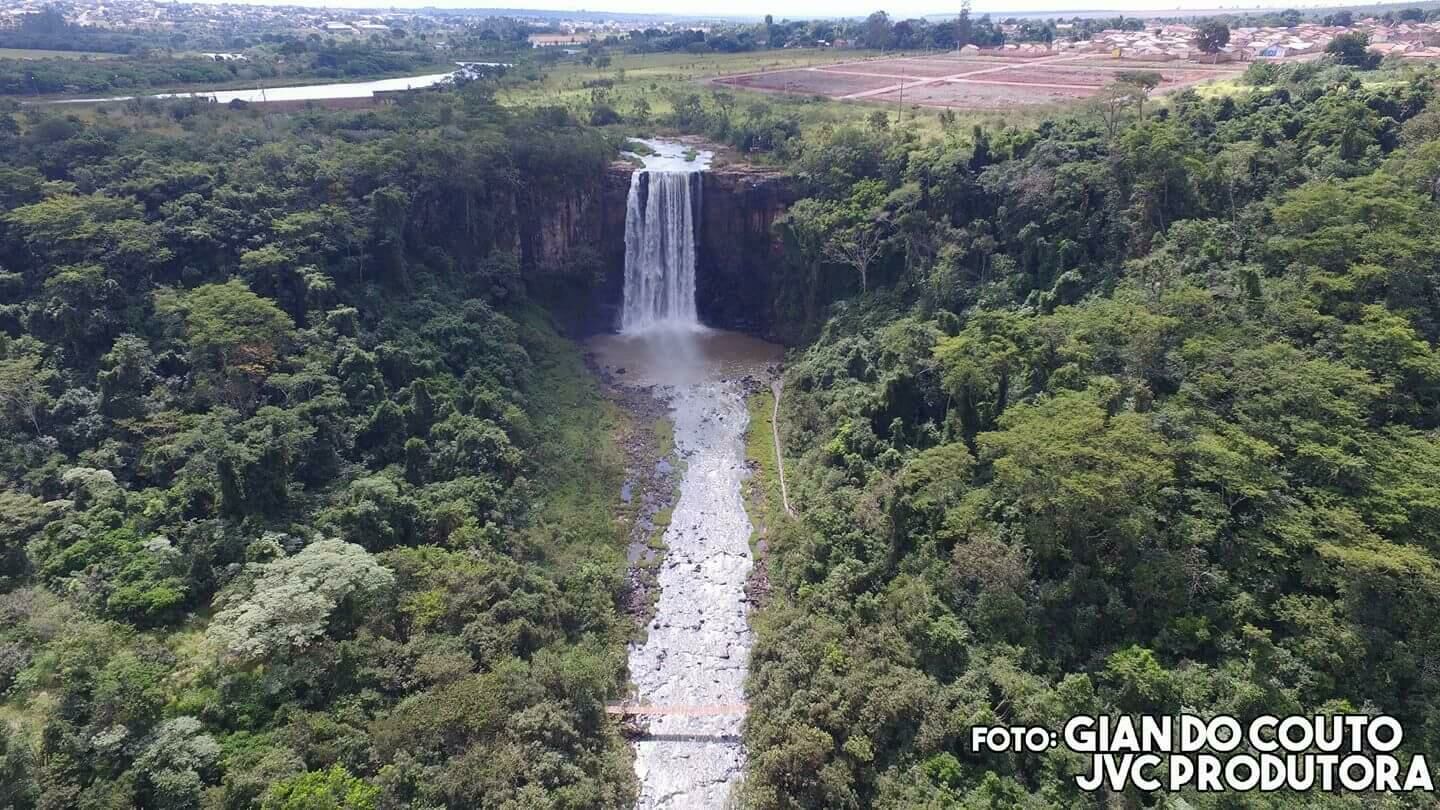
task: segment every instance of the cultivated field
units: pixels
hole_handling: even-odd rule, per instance
[[[626,116],[636,135],[654,135],[654,129],[644,120],[630,118],[637,102],[643,100],[653,121],[672,112],[675,100],[709,90],[728,91],[734,86],[713,83],[714,78],[764,73],[805,75],[805,68],[834,65],[838,54],[828,49],[788,49],[731,54],[616,54],[606,67],[564,61],[546,70],[540,82],[515,77],[503,83],[496,96],[503,104],[515,106],[564,106],[583,118],[589,115],[598,86],[606,102]],[[821,93],[804,87],[767,95],[731,93],[735,116],[746,116],[751,105],[760,104],[783,114],[793,114],[809,129],[848,124],[864,124],[873,111],[869,106],[836,102]],[[981,109],[959,112],[965,130],[972,124],[995,128],[1042,120],[1049,108],[1037,105],[1019,110]],[[904,117],[907,127],[937,135],[942,131],[938,107],[910,106],[908,89]],[[849,60],[882,67],[901,56],[925,56],[920,52],[905,54],[858,50],[845,52]],[[875,84],[860,76],[856,89],[882,87],[894,80],[881,76]],[[941,70],[950,70],[942,61]]]
[[[928,55],[878,58],[823,65],[757,71],[722,76],[713,80],[716,84],[771,93],[818,95],[833,99],[869,101],[967,109],[1000,109],[1059,103],[1089,97],[1111,81],[1122,71],[1155,71],[1163,79],[1157,91],[1162,93],[1210,80],[1233,78],[1243,71],[1244,65],[1204,65],[1192,62],[1147,62],[1089,54],[1028,57],[989,55]]]
[[[29,59],[33,60],[58,58],[63,59],[75,59],[88,58],[97,59],[120,58],[122,54],[102,52],[7,48],[0,48],[0,59]]]

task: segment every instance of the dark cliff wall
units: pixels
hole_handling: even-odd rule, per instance
[[[580,335],[610,330],[617,321],[623,289],[624,230],[630,171],[616,172],[613,166],[598,172],[586,182],[558,193],[522,195],[518,212],[517,249],[523,275],[532,294],[552,307],[567,330]]]
[[[697,249],[696,293],[698,314],[706,325],[743,331],[771,338],[778,332],[774,321],[772,279],[781,255],[781,245],[772,230],[773,224],[798,197],[798,189],[793,177],[777,171],[745,166],[726,166],[704,175]]]
[[[518,238],[522,269],[531,291],[552,305],[567,329],[581,335],[617,329],[623,296],[626,208],[634,165],[618,160],[582,186],[522,205]],[[778,331],[773,317],[772,272],[777,266],[781,248],[771,229],[774,222],[799,195],[793,178],[781,172],[746,166],[725,166],[705,173],[701,181],[697,243],[697,313],[706,325],[773,337]]]

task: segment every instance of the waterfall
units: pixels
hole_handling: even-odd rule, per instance
[[[621,329],[622,333],[639,333],[658,327],[698,327],[695,300],[695,275],[696,255],[695,224],[702,173],[696,170],[646,170],[636,171],[632,176],[627,205],[625,243],[625,277]]]

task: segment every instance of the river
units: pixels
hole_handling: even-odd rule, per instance
[[[751,524],[744,508],[742,482],[748,473],[745,461],[746,380],[762,377],[780,361],[781,348],[737,333],[699,327],[653,330],[637,335],[607,335],[591,340],[589,346],[598,364],[613,371],[623,369],[628,386],[658,386],[657,395],[668,401],[674,428],[675,453],[683,469],[677,500],[663,540],[666,548],[657,578],[660,594],[643,642],[631,645],[629,667],[638,702],[680,712],[648,718],[646,735],[636,743],[636,771],[642,787],[638,810],[719,810],[726,807],[743,770],[744,753],[740,738],[743,720],[744,684],[751,644],[745,588],[753,563],[750,547]]]
[[[393,91],[431,87],[454,76],[451,72],[359,82],[305,85],[269,88],[156,94],[145,97],[158,99],[177,98],[209,99],[224,104],[237,100],[248,102],[275,101],[299,101],[347,98],[366,98],[380,91]],[[66,104],[131,101],[135,96],[109,97],[59,99],[49,103]]]

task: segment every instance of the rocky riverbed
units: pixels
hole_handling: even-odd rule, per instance
[[[743,715],[732,710],[744,702],[744,686],[751,643],[746,589],[753,566],[750,545],[752,526],[745,509],[741,486],[749,473],[744,455],[748,420],[746,396],[763,386],[755,377],[774,370],[780,347],[733,333],[702,329],[643,337],[605,336],[592,340],[593,363],[607,384],[639,392],[667,409],[673,426],[674,468],[679,474],[678,490],[658,558],[645,558],[643,567],[653,569],[653,577],[632,577],[633,584],[644,583],[646,602],[659,590],[652,609],[645,611],[644,637],[630,648],[629,667],[636,703],[701,712],[644,717],[637,723],[636,770],[642,786],[638,810],[719,810],[726,807],[743,771],[744,753],[740,737]],[[667,479],[636,475],[637,494]],[[634,468],[645,468],[648,462],[642,454]],[[719,708],[729,713],[704,714]]]
[[[740,705],[751,642],[745,588],[752,564],[749,546],[751,527],[742,503],[741,486],[745,474],[744,437],[748,416],[740,385],[732,380],[676,388],[671,396],[676,448],[686,465],[679,496],[665,540],[667,548],[656,579],[661,593],[644,642],[631,648],[630,671],[639,696],[644,703],[697,708]],[[665,715],[648,719],[648,734],[637,742],[636,767],[642,786],[640,809],[723,808],[743,766],[739,715],[711,716]]]

